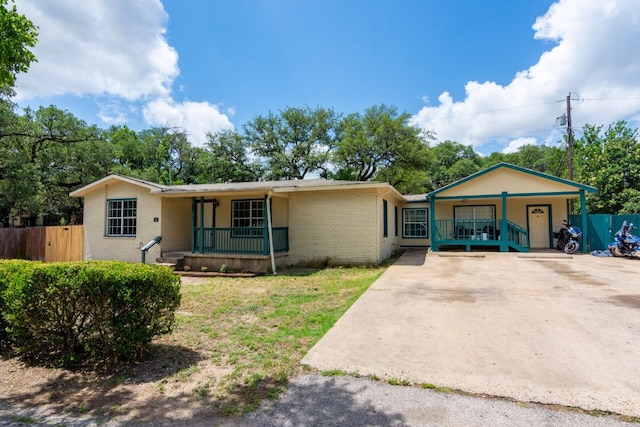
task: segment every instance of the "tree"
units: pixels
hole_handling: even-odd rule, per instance
[[[604,213],[615,214],[634,210],[638,212],[640,197],[640,163],[636,160],[640,158],[640,143],[637,130],[629,128],[626,122],[621,121],[608,126],[606,131],[602,132],[602,126],[584,125],[584,135],[574,144],[574,155],[577,181],[597,187],[597,193],[587,197],[587,205],[589,213]]]
[[[186,134],[181,128],[166,126],[147,129],[137,133],[125,126],[121,127],[112,127],[108,132],[108,138],[114,148],[114,164],[112,172],[168,185],[192,183],[198,152],[189,142]]]
[[[27,107],[22,115],[4,113],[7,120],[0,129],[0,200],[0,217],[9,220],[17,216],[30,218],[29,222],[34,224],[36,217],[43,215],[46,221],[57,221],[62,217],[67,223],[81,219],[81,201],[67,197],[70,191],[103,176],[110,165],[108,148],[101,141],[97,128],[87,125],[70,113],[51,106],[38,108],[35,112]]]
[[[435,161],[430,171],[432,182],[432,189],[436,189],[444,186],[470,175],[479,171],[482,163],[480,156],[474,151],[472,146],[468,146],[457,142],[447,140],[436,145],[432,150],[435,157]]]
[[[303,179],[308,174],[316,172],[320,174],[325,174],[328,168],[329,154],[334,147],[337,134],[336,130],[338,117],[332,109],[317,108],[313,110],[308,107],[304,108],[293,108],[289,107],[277,114],[271,112],[266,116],[258,116],[243,126],[243,140],[251,152],[262,165],[266,173],[264,178],[268,180],[291,179]]]
[[[420,184],[416,185],[417,181],[409,177],[412,173],[425,171],[430,165],[432,158],[428,143],[433,136],[408,123],[410,116],[407,112],[399,115],[396,108],[382,104],[368,108],[363,115],[356,113],[348,115],[340,124],[340,137],[332,157],[336,171],[331,174],[331,178],[364,181],[373,180],[386,181],[399,186],[406,185],[406,190],[424,191],[424,176],[419,177]]]
[[[258,181],[264,176],[264,172],[261,167],[256,161],[249,161],[248,148],[244,141],[242,136],[236,130],[226,130],[213,134],[209,133],[207,136],[207,148],[200,157],[197,164],[198,172],[198,181],[211,183],[242,182]]]
[[[18,73],[26,72],[32,62],[36,61],[36,57],[30,50],[37,42],[37,27],[23,15],[19,14],[13,1],[9,5],[7,0],[0,0],[0,97],[4,96],[9,97],[13,95],[16,77]]]
[[[502,162],[506,162],[514,165],[560,177],[567,175],[566,158],[566,150],[561,148],[544,145],[527,144],[519,147],[517,151],[512,153],[503,153],[495,152],[481,159],[482,167],[489,167]]]

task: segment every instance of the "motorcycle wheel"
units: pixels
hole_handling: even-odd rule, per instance
[[[565,245],[564,250],[566,254],[572,254],[578,251],[579,246],[578,242],[571,240]]]
[[[623,256],[618,247],[616,246],[614,247],[610,247],[609,249],[611,253],[614,257],[621,257]]]

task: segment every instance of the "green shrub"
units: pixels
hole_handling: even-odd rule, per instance
[[[174,313],[180,303],[180,279],[167,267],[111,261],[89,261],[69,263],[38,263],[31,266],[28,272],[9,280],[5,293],[5,320],[8,325],[8,336],[20,353],[32,360],[67,366],[89,363],[99,365],[133,360],[142,355],[153,337],[171,332],[174,322]]]
[[[9,325],[5,319],[5,315],[7,308],[5,293],[11,281],[23,279],[25,274],[29,271],[30,266],[34,265],[36,263],[22,260],[0,260],[0,343],[4,349],[10,344],[8,332],[7,330]]]

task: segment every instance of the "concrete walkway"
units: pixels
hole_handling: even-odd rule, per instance
[[[536,402],[605,411],[639,417],[640,410],[640,262],[616,258],[601,258],[588,255],[565,256],[559,253],[531,254],[497,253],[432,253],[416,250],[407,252],[376,281],[303,359],[303,363],[323,371],[334,370],[452,388],[474,393],[512,398],[524,402]]]

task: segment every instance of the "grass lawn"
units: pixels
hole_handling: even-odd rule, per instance
[[[322,337],[357,298],[378,278],[385,267],[370,268],[334,268],[316,271],[289,271],[279,275],[250,278],[217,277],[191,284],[185,283],[182,287],[182,303],[177,315],[177,324],[173,334],[162,338],[159,343],[165,350],[175,346],[191,349],[199,363],[192,363],[157,383],[160,391],[172,382],[192,382],[192,398],[208,401],[217,406],[217,412],[227,415],[238,415],[256,409],[264,398],[276,398],[286,387],[288,379],[302,372],[301,360],[308,350]],[[216,369],[206,369],[207,365]]]
[[[180,425],[199,418],[205,425],[217,416],[238,416],[256,409],[267,399],[277,398],[287,387],[288,380],[303,372],[305,368],[299,363],[304,355],[332,326],[357,298],[382,274],[386,266],[366,268],[332,268],[321,270],[287,270],[276,276],[262,276],[251,278],[220,277],[202,278],[183,278],[181,306],[176,313],[176,323],[173,333],[161,337],[152,343],[147,359],[113,370],[104,371],[86,370],[74,371],[26,364],[20,359],[7,354],[0,357],[0,422],[18,417],[38,417],[43,413],[60,415],[75,420],[88,417],[98,423],[115,422],[123,424]]]

